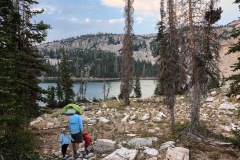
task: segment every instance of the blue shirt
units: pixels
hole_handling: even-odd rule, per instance
[[[70,144],[72,140],[73,141],[74,141],[72,137],[70,137],[72,136],[67,133],[65,134],[61,133],[60,136],[59,140],[61,144],[62,145],[66,144]]]
[[[83,126],[82,117],[80,115],[76,114],[75,114],[71,116],[68,121],[68,126],[70,130],[71,134],[75,134],[83,131]]]

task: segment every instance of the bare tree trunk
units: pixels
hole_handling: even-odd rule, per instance
[[[192,0],[189,0],[189,30],[190,28],[189,35],[189,42],[190,40],[189,50],[192,60],[192,74],[193,72],[192,79],[193,85],[192,94],[191,113],[191,119],[190,132],[194,133],[198,131],[197,130],[199,126],[199,117],[200,107],[201,93],[201,89],[198,78],[202,78],[197,74],[199,73],[197,64],[196,59],[197,55],[196,54],[196,50],[194,42],[194,34],[193,17],[193,13]]]
[[[132,31],[133,19],[132,17],[134,9],[132,7],[134,0],[125,0],[125,6],[124,11],[126,19],[125,20],[125,32],[123,40],[123,51],[122,62],[123,66],[121,71],[122,89],[121,89],[124,100],[125,105],[130,105],[130,99],[129,101],[130,94],[132,90],[133,84],[133,56],[132,58],[133,52],[133,35]]]

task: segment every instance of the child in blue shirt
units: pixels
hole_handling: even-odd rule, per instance
[[[61,132],[59,140],[60,142],[62,154],[62,158],[65,159],[67,158],[65,156],[67,151],[68,145],[72,142],[70,141],[74,141],[70,134],[68,133],[66,133],[66,129],[65,128],[61,128]]]

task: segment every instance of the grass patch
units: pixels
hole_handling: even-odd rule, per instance
[[[214,160],[219,160],[221,156],[221,155],[218,151],[214,151],[210,153],[208,157]]]

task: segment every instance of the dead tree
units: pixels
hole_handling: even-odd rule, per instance
[[[103,88],[103,101],[105,102],[107,100],[111,87],[111,83],[110,82],[106,82],[104,79]]]
[[[188,26],[184,28],[188,33],[186,44],[187,48],[187,53],[189,57],[188,62],[190,64],[188,70],[191,77],[190,88],[191,86],[191,107],[190,105],[191,124],[189,129],[189,133],[196,135],[198,132],[200,120],[200,114],[201,100],[206,94],[207,89],[207,85],[209,81],[209,77],[212,73],[216,72],[216,67],[218,56],[218,50],[219,48],[216,39],[212,41],[208,35],[210,30],[214,28],[209,27],[209,21],[212,25],[213,20],[206,20],[205,13],[208,13],[203,2],[207,2],[203,0],[182,0],[182,5],[188,8],[184,12],[184,17],[188,17],[182,22],[187,22]],[[216,48],[213,51],[212,48]]]
[[[132,17],[134,10],[132,6],[134,1],[135,0],[125,0],[125,6],[124,10],[125,20],[125,29],[124,27],[125,32],[123,40],[123,46],[121,58],[122,63],[121,72],[121,93],[123,97],[125,105],[130,105],[130,99],[129,101],[131,90],[132,92],[133,84],[133,76],[134,66],[133,61],[134,61],[132,56],[133,54],[133,28],[132,30],[133,22],[133,17]]]
[[[177,78],[178,58],[178,42],[176,24],[176,15],[174,1],[172,0],[168,0],[167,3],[166,17],[165,19],[164,6],[164,0],[161,0],[161,9],[160,7],[161,20],[159,23],[159,31],[158,35],[159,47],[159,68],[160,72],[159,76],[160,80],[160,85],[162,92],[165,97],[165,103],[168,107],[170,113],[171,119],[171,123],[170,121],[172,133],[174,133],[174,126],[175,120],[174,111],[175,99]],[[164,26],[164,18],[167,22]]]

